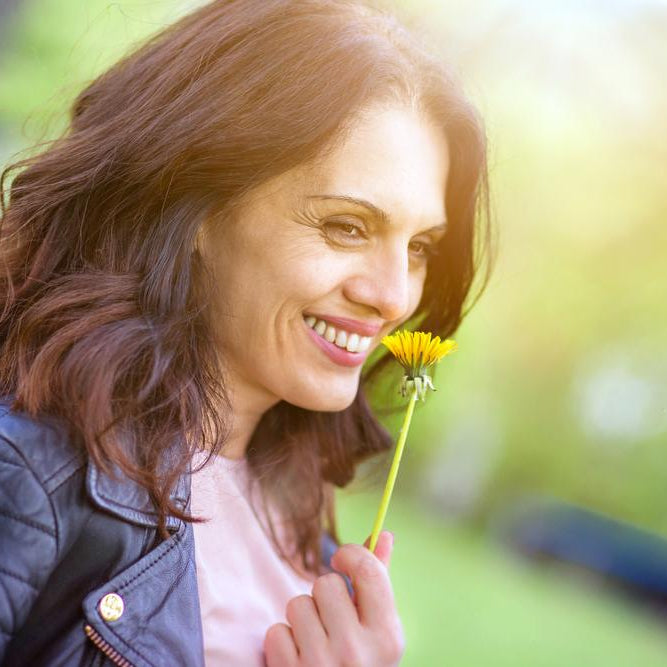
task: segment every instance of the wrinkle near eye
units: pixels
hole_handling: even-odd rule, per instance
[[[315,215],[314,216],[312,212],[305,209],[298,209],[296,208],[291,211],[291,216],[292,220],[297,223],[311,228],[319,228],[319,221]]]

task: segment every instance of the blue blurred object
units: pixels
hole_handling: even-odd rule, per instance
[[[553,560],[575,564],[603,576],[608,582],[667,611],[667,540],[662,536],[573,504],[550,498],[538,497],[527,497],[516,503],[495,518],[493,531],[498,538],[532,559]]]

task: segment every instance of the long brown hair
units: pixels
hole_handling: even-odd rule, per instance
[[[211,442],[210,456],[219,453],[229,433],[230,401],[219,370],[207,314],[209,293],[202,259],[193,243],[199,226],[214,210],[221,221],[244,194],[267,179],[316,157],[341,137],[349,117],[377,99],[415,100],[447,136],[450,158],[446,208],[449,225],[438,257],[429,267],[423,297],[411,323],[446,338],[461,322],[474,278],[484,258],[490,259],[486,141],[481,120],[452,73],[387,12],[362,3],[342,0],[217,0],[201,7],[155,35],[85,87],[72,104],[68,129],[38,154],[11,164],[2,173],[1,260],[0,391],[15,395],[12,408],[62,416],[98,466],[110,473],[114,464],[148,490],[160,514],[160,534],[166,538],[165,515],[197,520],[170,502],[170,492],[179,476],[187,471],[193,453]],[[248,445],[247,460],[266,497],[276,500],[294,530],[295,549],[308,569],[319,573],[321,529],[326,528],[338,543],[333,488],[348,485],[359,462],[392,448],[393,441],[368,404],[365,391],[391,358],[381,354],[365,369],[355,401],[344,411],[318,414],[281,401],[263,415]],[[5,204],[5,189],[10,172],[14,175]]]

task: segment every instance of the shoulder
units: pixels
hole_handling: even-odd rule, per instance
[[[42,546],[49,545],[48,551],[58,552],[58,512],[53,499],[56,491],[85,467],[85,457],[73,443],[65,427],[59,420],[49,417],[35,418],[25,413],[11,411],[11,398],[3,397],[0,401],[0,517],[3,527],[3,535],[12,534],[18,530],[27,530]]]
[[[54,417],[47,416],[33,417],[26,413],[11,410],[12,398],[2,397],[0,401],[0,460],[27,469],[48,494],[69,475],[85,466],[85,458],[81,449],[76,446],[62,421]]]
[[[0,662],[7,644],[26,620],[28,613],[52,572],[62,550],[62,534],[54,492],[79,464],[73,448],[63,430],[52,420],[36,420],[27,415],[11,411],[11,401],[3,397],[0,401],[0,584],[3,594],[0,604]]]

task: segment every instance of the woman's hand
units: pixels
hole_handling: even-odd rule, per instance
[[[388,570],[394,537],[387,531],[381,531],[373,554],[368,550],[370,536],[362,546],[357,544],[344,544],[336,551],[331,560],[332,568],[350,577],[355,595],[350,596],[343,578],[334,571],[316,578],[310,595],[300,595],[289,600],[286,610],[286,618],[289,624],[277,623],[269,627],[264,640],[264,653],[267,667],[393,667],[399,664],[405,645],[402,626],[395,607],[394,597]]]

